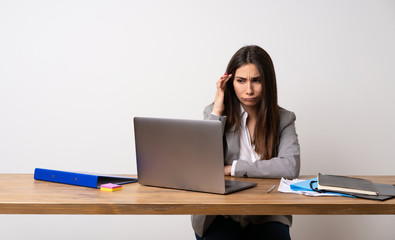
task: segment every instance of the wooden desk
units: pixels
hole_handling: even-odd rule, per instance
[[[95,189],[33,180],[33,174],[0,174],[0,214],[200,214],[215,215],[219,214],[234,215],[285,215],[296,214],[309,215],[313,214],[338,215],[361,214],[395,214],[395,198],[384,202],[342,197],[310,197],[302,195],[281,193],[277,191],[277,186],[270,194],[266,191],[274,184],[279,185],[279,179],[238,179],[242,181],[258,182],[258,186],[253,188],[228,195],[220,195],[142,186],[137,183],[124,185],[122,191],[112,192],[105,192]],[[362,176],[378,183],[395,183],[395,176]],[[306,179],[311,177],[300,177]]]

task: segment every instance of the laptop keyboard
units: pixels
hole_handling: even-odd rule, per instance
[[[225,188],[231,188],[240,186],[244,186],[247,184],[244,182],[232,180],[225,180]]]
[[[239,181],[229,180],[225,180],[225,192],[228,193],[234,192],[237,191],[248,188],[252,187],[256,185],[256,183],[243,182]]]

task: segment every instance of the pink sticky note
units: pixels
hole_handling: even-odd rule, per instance
[[[116,188],[121,187],[123,186],[115,184],[109,183],[105,184],[102,184],[101,187],[106,188]]]

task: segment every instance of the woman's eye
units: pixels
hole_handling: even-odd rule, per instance
[[[244,82],[246,80],[242,79],[236,79],[237,82],[240,83]]]

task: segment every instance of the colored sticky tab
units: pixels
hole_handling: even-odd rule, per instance
[[[106,184],[102,184],[100,188],[103,191],[111,191],[109,192],[120,190],[122,189],[122,185],[112,184],[113,183],[108,183]]]
[[[123,186],[115,184],[109,183],[105,184],[102,184],[101,187],[108,188],[114,188],[121,187]]]

